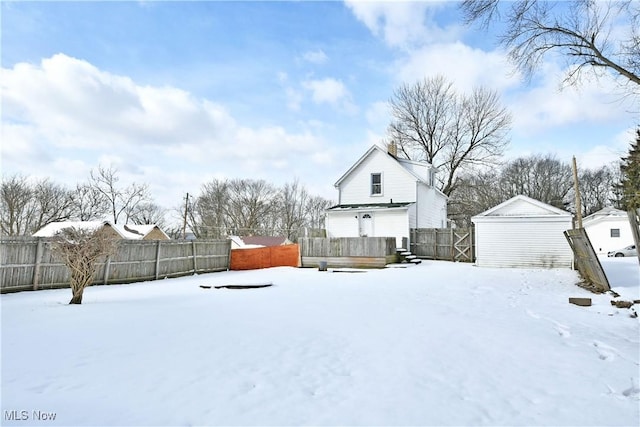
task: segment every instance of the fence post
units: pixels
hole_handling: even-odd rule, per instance
[[[451,241],[450,251],[451,261],[455,261],[455,248],[454,229],[452,228],[450,228],[450,243]]]
[[[156,251],[155,270],[155,280],[158,280],[159,278],[159,274],[160,256],[160,252],[161,240],[158,240],[157,243]]]
[[[43,247],[42,238],[39,237],[37,241],[34,270],[33,275],[33,290],[38,290],[40,278],[40,269],[42,257]]]
[[[197,272],[196,252],[196,244],[195,240],[192,240],[192,247],[193,265],[193,274],[195,275]]]
[[[108,256],[105,263],[104,275],[104,279],[103,284],[106,285],[108,284],[109,273],[110,273],[111,256]]]

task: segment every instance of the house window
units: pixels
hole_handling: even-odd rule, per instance
[[[382,174],[380,173],[372,173],[371,176],[371,195],[382,195]]]
[[[612,229],[614,228],[610,229],[610,237],[614,238],[619,238],[620,236],[620,229]]]

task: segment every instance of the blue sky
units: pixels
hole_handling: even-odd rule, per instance
[[[559,92],[563,66],[550,57],[532,83],[525,84],[506,61],[492,34],[462,25],[456,2],[1,2],[2,18],[2,173],[44,177],[70,185],[86,180],[90,170],[101,164],[118,167],[122,182],[148,182],[156,202],[168,208],[178,206],[185,192],[198,193],[201,185],[213,178],[262,178],[279,185],[297,178],[313,193],[334,199],[338,198],[332,183],[372,144],[381,142],[390,118],[385,105],[398,85],[443,73],[462,92],[481,84],[497,91],[514,118],[508,157],[549,152],[566,161],[575,154],[581,166],[598,167],[624,155],[639,119],[631,99],[621,102],[607,79]]]

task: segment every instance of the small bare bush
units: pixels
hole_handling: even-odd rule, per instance
[[[81,304],[84,288],[92,283],[99,261],[115,253],[117,246],[117,240],[107,229],[89,230],[71,227],[61,230],[54,238],[53,251],[65,264],[70,269],[71,279],[72,298],[68,304]]]

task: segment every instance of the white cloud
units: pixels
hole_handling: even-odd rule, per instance
[[[495,90],[503,90],[521,83],[519,77],[513,75],[511,66],[507,63],[506,56],[500,51],[485,52],[479,49],[475,49],[460,42],[455,43],[437,44],[422,47],[411,52],[407,56],[395,64],[396,75],[399,82],[410,83],[428,77],[432,77],[436,75],[442,75],[455,84],[456,89],[463,92],[469,92],[473,87],[482,86]]]
[[[367,109],[366,114],[367,121],[371,126],[378,127],[382,125],[385,126],[390,122],[390,111],[388,102],[379,101],[374,103]]]
[[[623,157],[627,155],[629,150],[631,141],[635,141],[635,129],[631,128],[615,135],[608,141],[601,141],[604,143],[596,146],[576,157],[580,168],[585,168],[596,169],[605,165],[616,163]]]
[[[86,180],[89,170],[101,164],[114,163],[129,181],[146,182],[155,177],[160,202],[171,206],[169,190],[161,184],[170,181],[169,172],[185,167],[191,179],[191,190],[198,188],[204,178],[217,173],[230,176],[243,172],[243,177],[257,177],[260,170],[266,175],[273,169],[283,169],[290,164],[304,169],[304,162],[323,152],[326,144],[309,130],[296,133],[288,132],[283,126],[265,126],[258,128],[239,124],[223,105],[204,99],[198,99],[188,92],[174,87],[141,86],[131,79],[103,71],[85,61],[59,54],[34,65],[23,63],[2,70],[1,88],[3,93],[2,148],[3,171],[65,178],[68,184]],[[321,89],[317,95],[321,101],[340,100],[345,94],[322,95]],[[291,93],[293,103],[300,103],[301,95]]]
[[[314,102],[319,104],[323,103],[336,104],[343,99],[348,96],[348,91],[341,81],[331,78],[327,78],[320,80],[310,80],[303,82],[303,87],[304,87],[312,92],[312,98]]]
[[[604,78],[592,83],[578,87],[567,87],[562,90],[560,84],[563,73],[558,67],[551,64],[546,64],[546,68],[535,86],[529,87],[527,91],[522,91],[512,96],[510,108],[513,113],[514,119],[513,126],[515,130],[524,133],[539,133],[559,126],[584,122],[588,123],[599,122],[604,123],[628,115],[631,99],[621,99],[618,95],[613,82]]]
[[[285,88],[285,93],[287,101],[287,106],[290,110],[295,111],[299,111],[304,97],[301,92],[291,87]]]
[[[305,81],[301,84],[304,88],[311,92],[311,97],[314,103],[319,104],[328,104],[337,107],[346,112],[353,113],[357,111],[357,107],[352,102],[350,93],[342,81],[332,78],[323,78],[325,79],[309,80]]]
[[[305,52],[302,57],[305,61],[316,64],[323,64],[327,62],[329,58],[321,48],[316,50],[310,51]]]
[[[358,19],[365,24],[374,35],[381,38],[391,47],[410,48],[415,45],[421,45],[434,40],[455,40],[460,33],[460,26],[456,24],[442,29],[433,19],[433,14],[442,7],[445,2],[425,1],[400,2],[347,0],[346,5]]]

